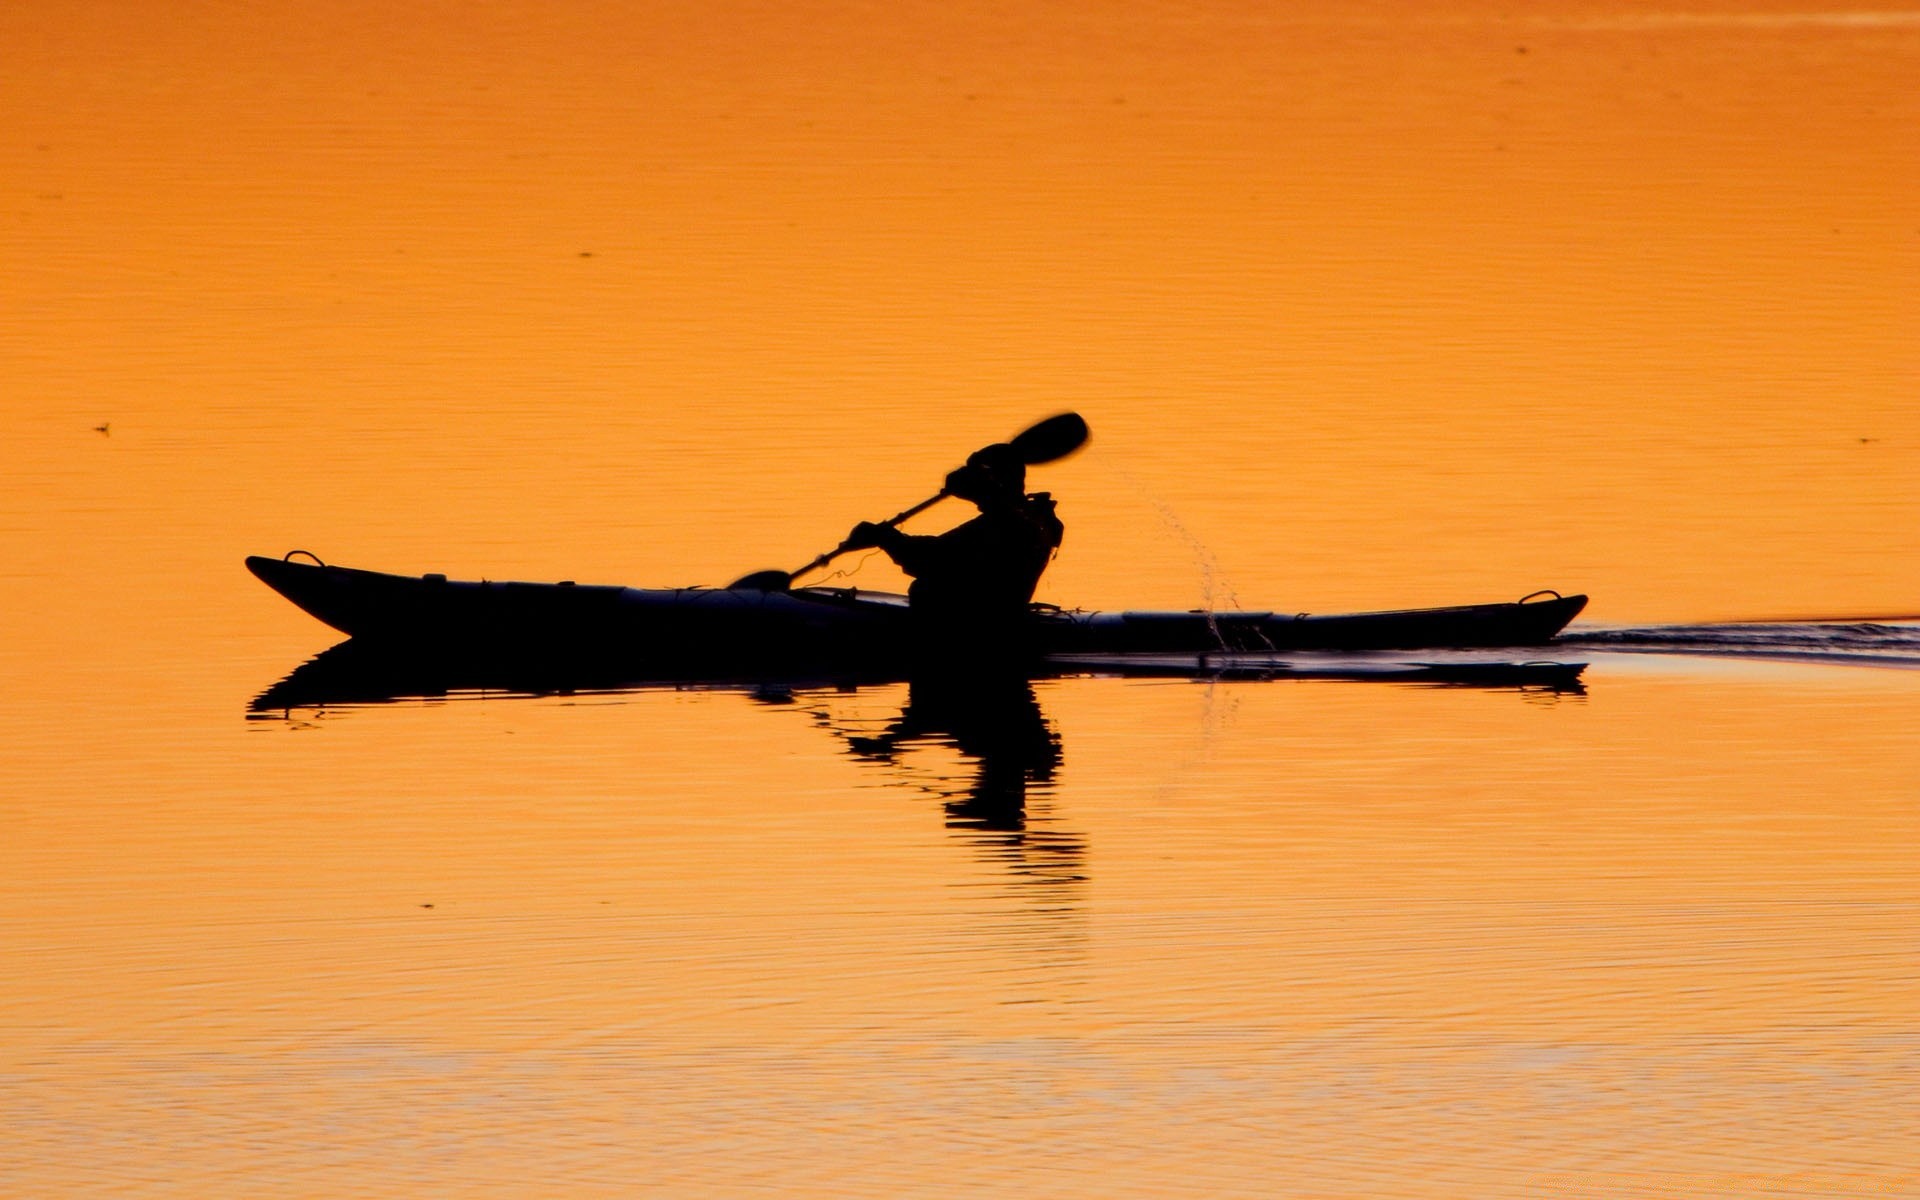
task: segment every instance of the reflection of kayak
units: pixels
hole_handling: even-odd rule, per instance
[[[1496,656],[1485,650],[1431,650],[1407,652],[1382,651],[1360,652],[1301,651],[1283,654],[1245,653],[1088,655],[1054,654],[1044,659],[1045,671],[1052,676],[1079,674],[1131,678],[1171,678],[1197,680],[1313,680],[1398,682],[1442,686],[1584,691],[1580,678],[1587,666],[1586,662]]]
[[[916,673],[906,669],[821,664],[756,669],[718,664],[706,668],[654,669],[574,655],[526,656],[397,648],[393,643],[348,639],[308,660],[254,699],[249,706],[255,713],[277,713],[302,708],[351,707],[391,701],[489,696],[538,696],[623,693],[649,690],[738,691],[776,702],[806,691],[840,691],[906,681],[965,689],[1009,677],[1005,671]],[[1348,653],[1309,651],[1286,655],[1218,653],[1187,654],[1054,655],[1021,667],[1012,679],[1101,677],[1218,680],[1325,680],[1580,694],[1584,662],[1527,660],[1482,650]]]
[[[904,597],[853,589],[645,589],[565,583],[459,582],[440,575],[402,576],[288,560],[249,556],[247,566],[262,581],[317,619],[355,638],[501,652],[583,651],[633,662],[887,660],[913,651],[913,631]],[[1256,653],[1521,646],[1539,645],[1555,637],[1585,605],[1586,597],[1544,592],[1518,602],[1337,615],[1254,612],[1086,612],[1035,605],[1028,631],[1030,653],[1078,655]]]

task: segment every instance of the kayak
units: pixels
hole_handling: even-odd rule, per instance
[[[903,595],[849,588],[637,588],[603,585],[449,580],[444,574],[400,575],[294,560],[295,551],[284,558],[248,557],[245,565],[265,584],[320,621],[360,641],[534,657],[551,653],[581,654],[647,664],[792,661],[839,662],[898,660],[925,650]],[[1094,612],[1034,604],[1018,652],[1024,656],[1206,655],[1538,646],[1550,642],[1584,608],[1588,597],[1543,591],[1513,602],[1346,614],[1140,611]]]

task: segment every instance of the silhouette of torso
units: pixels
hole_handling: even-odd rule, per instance
[[[914,581],[908,592],[914,615],[930,635],[968,640],[981,635],[1000,636],[1018,631],[1040,578],[1062,540],[1064,531],[1049,494],[1037,493],[985,508],[978,517],[937,536],[898,535],[885,549]]]

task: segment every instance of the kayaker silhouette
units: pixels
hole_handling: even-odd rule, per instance
[[[880,523],[859,523],[848,537],[795,572],[759,571],[728,585],[734,591],[788,591],[801,578],[853,549],[881,548],[914,580],[908,596],[918,650],[948,666],[961,665],[977,653],[1001,662],[1023,655],[1030,634],[1029,605],[1038,581],[1062,540],[1063,529],[1048,493],[1025,494],[1025,467],[1057,461],[1079,450],[1089,438],[1087,423],[1071,411],[1042,420],[1009,439],[974,452],[963,467],[949,474],[942,491]],[[924,537],[901,533],[897,526],[949,496],[963,497],[980,510],[979,516],[944,534]]]
[[[945,493],[973,503],[980,515],[940,535],[910,535],[889,523],[861,522],[843,542],[847,549],[881,548],[912,580],[908,598],[917,622],[931,635],[968,642],[1017,634],[1041,577],[1062,542],[1064,529],[1049,493],[1025,493],[1025,462],[1012,445],[1001,442],[978,451],[946,477]]]

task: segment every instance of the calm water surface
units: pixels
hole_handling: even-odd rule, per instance
[[[0,15],[13,69],[0,73],[0,416],[0,949],[0,1193],[27,1196],[1807,1196],[1920,1194],[1912,1097],[1920,1060],[1920,624],[1920,554],[1918,16],[1822,5],[1374,6],[1279,19],[1235,7],[519,6],[487,13],[329,4],[276,12],[17,3]],[[348,565],[482,577],[702,584],[805,560],[853,524],[920,499],[966,451],[1066,407],[1095,427],[1087,452],[1034,478],[1060,496],[1069,540],[1041,595],[1068,605],[1333,611],[1589,591],[1584,690],[1474,689],[1324,681],[1042,680],[1009,707],[1026,747],[1009,759],[947,729],[874,750],[914,698],[906,686],[453,696],[248,713],[248,702],[333,639],[242,571],[242,556],[305,547]],[[857,585],[897,584],[880,561],[850,561]],[[1729,620],[1840,619],[1734,631]]]

